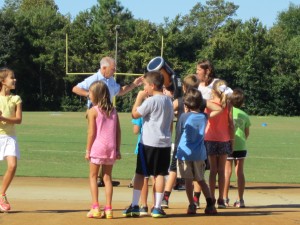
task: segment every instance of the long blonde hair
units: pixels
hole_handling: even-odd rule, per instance
[[[2,89],[2,83],[6,78],[8,75],[13,74],[14,74],[13,70],[10,69],[6,67],[2,67],[4,68],[0,68],[0,92]]]
[[[215,81],[212,88],[213,91],[212,94],[217,97],[220,98],[220,102],[223,109],[224,108],[227,106],[228,100],[228,95],[225,89],[228,89],[228,86],[226,81],[224,80],[218,79],[220,80]]]
[[[107,86],[104,82],[100,81],[94,81],[90,86],[89,91],[93,94],[94,98],[94,102],[93,103],[97,105],[101,111],[107,115],[107,117],[109,117],[114,108],[112,103],[110,99],[110,94],[109,90]]]

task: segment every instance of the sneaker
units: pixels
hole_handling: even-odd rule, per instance
[[[196,212],[197,208],[195,204],[191,204],[188,206],[187,213],[188,214],[196,214]]]
[[[97,183],[97,186],[100,187],[105,187],[105,184],[103,180],[99,180]],[[112,181],[112,186],[119,186],[120,184],[120,182],[118,181]]]
[[[97,185],[99,187],[104,187],[105,185],[103,181],[104,180],[98,180]]]
[[[230,199],[228,198],[224,200],[225,206],[228,207],[229,207],[229,203]]]
[[[87,213],[87,217],[90,218],[101,218],[101,213],[99,208],[93,208]]]
[[[131,204],[128,208],[123,211],[123,216],[128,217],[139,217],[140,213],[140,210],[138,205],[132,206]]]
[[[199,199],[195,196],[194,195],[193,202],[194,200],[194,204],[198,210],[199,208],[200,210],[200,203]]]
[[[167,199],[163,199],[161,205],[162,208],[169,208],[168,204],[168,200]]]
[[[0,211],[3,212],[8,212],[11,208],[6,196],[6,195],[2,196],[0,198]]]
[[[210,205],[212,206],[207,206],[205,209],[204,213],[208,215],[212,215],[217,214],[217,211],[214,205]]]
[[[101,218],[112,219],[113,217],[113,212],[112,208],[105,207],[103,212],[101,216]]]
[[[236,200],[236,202],[235,200],[234,207],[241,208],[245,208],[245,204],[243,199],[239,200],[240,201]]]
[[[140,216],[144,216],[148,215],[148,207],[146,206],[140,206],[139,213],[140,211]]]
[[[118,181],[112,181],[112,186],[119,186],[120,184],[120,182]]]
[[[162,218],[166,217],[166,214],[163,209],[159,208],[153,208],[152,213],[151,211],[151,216],[154,218]]]
[[[226,207],[225,203],[223,199],[219,199],[217,200],[218,208],[219,209],[225,209]]]

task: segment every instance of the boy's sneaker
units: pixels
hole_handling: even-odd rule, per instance
[[[214,205],[210,205],[212,206],[207,206],[205,209],[204,213],[208,215],[212,215],[217,214],[217,211]]]
[[[139,213],[140,211],[140,216],[144,216],[148,215],[148,207],[146,206],[140,206]]]
[[[101,216],[101,218],[112,219],[113,217],[113,210],[110,208],[105,207],[103,212]]]
[[[153,208],[152,213],[151,211],[151,216],[154,218],[162,218],[166,217],[166,214],[163,209],[159,208]]]
[[[162,201],[161,206],[163,208],[169,208],[168,203],[169,203],[167,199],[164,198]]]
[[[199,199],[195,196],[193,198],[194,204],[198,210],[199,208],[200,210],[200,203]]]
[[[230,199],[228,198],[224,200],[225,206],[228,207],[229,207],[229,203]]]
[[[225,203],[223,199],[219,199],[217,200],[218,208],[221,209],[225,209],[226,207]]]
[[[128,208],[123,211],[123,216],[130,217],[139,217],[140,213],[140,210],[138,205],[132,206],[131,204]]]
[[[245,204],[243,199],[239,200],[240,201],[236,200],[236,202],[235,200],[234,207],[241,208],[245,208]]]
[[[11,208],[6,196],[6,195],[2,196],[0,198],[0,211],[4,212],[8,212]]]
[[[101,218],[101,213],[99,208],[93,208],[87,213],[87,217],[90,218]]]
[[[195,204],[191,204],[193,205],[189,205],[187,210],[187,214],[196,214],[196,212],[197,208]]]

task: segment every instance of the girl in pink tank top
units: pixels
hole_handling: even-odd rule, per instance
[[[121,158],[120,147],[121,134],[119,120],[117,112],[110,100],[110,95],[108,87],[101,81],[97,81],[92,83],[89,89],[89,96],[93,106],[88,112],[87,116],[88,120],[88,132],[85,158],[90,162],[90,170],[89,174],[91,195],[92,195],[92,203],[91,210],[88,212],[87,217],[92,218],[105,218],[109,219],[113,217],[112,210],[112,195],[113,191],[112,180],[112,171],[115,160]],[[98,199],[98,188],[97,181],[100,165],[102,166],[103,176],[105,187],[106,204],[103,212],[101,214]]]

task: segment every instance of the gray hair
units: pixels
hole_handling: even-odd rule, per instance
[[[100,62],[100,68],[109,66],[114,63],[115,63],[115,60],[111,57],[103,57]]]

